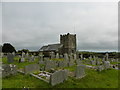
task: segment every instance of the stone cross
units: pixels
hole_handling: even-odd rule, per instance
[[[44,57],[43,53],[40,53],[39,56],[40,56],[40,60],[43,61],[43,55]]]

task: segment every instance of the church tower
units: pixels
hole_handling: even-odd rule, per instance
[[[76,34],[70,34],[68,33],[64,35],[60,35],[60,44],[64,45],[63,46],[61,50],[62,55],[63,54],[66,53],[70,54],[71,53],[75,53],[76,51]]]

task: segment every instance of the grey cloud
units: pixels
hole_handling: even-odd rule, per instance
[[[78,50],[103,50],[107,49],[112,50],[116,50],[117,48],[118,37],[117,22],[117,3],[88,3],[59,3],[46,3],[40,2],[42,3],[3,3],[3,37],[3,43],[6,42],[11,42],[17,49],[24,48],[28,48],[32,50],[37,50],[43,45],[51,43],[59,43],[59,35],[70,32],[68,33],[74,33],[74,31],[77,35],[78,46]],[[75,26],[75,31],[74,28],[74,24]]]

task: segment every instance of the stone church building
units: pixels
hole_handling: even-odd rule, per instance
[[[48,53],[52,52],[61,54],[62,55],[65,53],[71,54],[69,53],[76,53],[76,34],[70,34],[68,33],[64,35],[60,35],[60,43],[58,44],[51,44],[44,46],[39,49],[39,52]]]

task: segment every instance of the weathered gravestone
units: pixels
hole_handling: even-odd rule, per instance
[[[29,58],[29,62],[34,62],[35,58],[33,55]]]
[[[64,59],[68,61],[69,59],[68,54],[66,52],[64,55]]]
[[[7,56],[7,62],[9,63],[13,63],[14,61],[14,55],[12,53],[8,53]]]
[[[39,64],[31,64],[24,67],[24,73],[30,73],[35,71],[39,71],[40,69],[40,68]]]
[[[25,58],[23,56],[20,61],[23,62],[25,62]]]
[[[76,67],[75,74],[76,79],[77,78],[81,78],[85,76],[85,70],[86,66],[84,65],[80,65]]]
[[[92,65],[96,65],[96,61],[95,60],[91,60],[90,63]]]
[[[56,56],[57,59],[59,59],[59,53],[57,53]]]
[[[100,65],[102,63],[98,60],[96,60],[96,65]]]
[[[80,57],[81,60],[83,60],[83,54],[81,54]]]
[[[109,55],[110,54],[106,53],[105,58],[106,61],[108,61],[108,57]]]
[[[22,57],[25,57],[25,53],[23,51],[22,53]]]
[[[63,54],[62,56],[61,54],[59,58],[63,58]]]
[[[55,58],[55,53],[53,52],[50,53],[51,59]]]
[[[78,59],[76,59],[76,63],[77,65],[81,65],[82,63],[82,61]]]
[[[51,60],[46,60],[45,65],[45,70],[50,70],[52,68],[56,68],[56,62]]]
[[[75,60],[77,59],[77,55],[75,53],[73,56],[74,61]]]
[[[44,57],[43,53],[40,53],[39,56],[39,60],[42,61],[43,61],[43,55]]]
[[[2,76],[3,78],[11,75],[16,75],[17,73],[17,66],[12,64],[2,64]]]
[[[53,86],[57,84],[62,83],[66,80],[67,80],[68,75],[68,71],[66,70],[59,70],[61,71],[57,71],[53,73],[50,77],[50,84]]]
[[[27,52],[25,56],[26,59],[30,58],[29,57],[29,53]]]
[[[108,61],[104,61],[104,67],[105,69],[109,69],[110,67],[110,62]]]
[[[41,72],[42,71],[46,70],[45,69],[45,61],[40,60],[39,63]]]
[[[103,65],[99,65],[98,67],[97,65],[97,71],[101,71],[104,70],[104,66]]]

